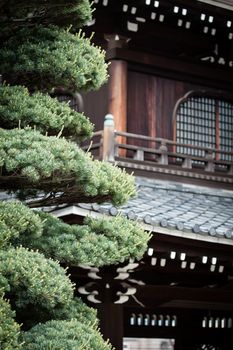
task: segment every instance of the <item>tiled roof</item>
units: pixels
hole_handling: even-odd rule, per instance
[[[233,191],[209,188],[205,187],[168,182],[139,177],[136,178],[138,189],[138,196],[132,199],[125,205],[119,208],[115,208],[110,204],[79,204],[79,207],[97,212],[114,216],[120,213],[127,216],[132,219],[141,221],[154,227],[163,227],[174,231],[192,232],[198,234],[233,239]]]
[[[152,230],[160,229],[170,230],[173,234],[177,232],[194,233],[199,235],[225,238],[233,240],[233,191],[209,188],[205,187],[158,180],[151,179],[140,177],[136,178],[138,190],[138,195],[123,206],[117,208],[108,203],[100,204],[76,204],[76,207],[84,209],[89,212],[94,212],[114,216],[120,213],[133,220],[138,220],[151,227]],[[12,199],[12,197],[4,193],[0,193],[0,200]]]

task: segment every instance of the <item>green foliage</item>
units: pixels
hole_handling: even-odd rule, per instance
[[[23,26],[29,26],[31,27],[37,25],[38,23],[46,25],[49,23],[67,27],[72,22],[74,30],[86,24],[91,18],[91,12],[92,12],[90,4],[88,0],[12,0],[1,0],[0,5],[0,36],[12,34],[17,30]]]
[[[0,247],[7,244],[11,240],[15,239],[21,235],[25,235],[25,237],[30,237],[30,240],[33,239],[42,234],[42,226],[43,228],[42,222],[39,216],[34,213],[28,208],[22,204],[18,202],[0,202]]]
[[[15,314],[11,309],[10,305],[9,304],[6,300],[4,300],[2,295],[0,295],[0,349],[3,350],[20,350],[21,348],[20,343],[19,345],[18,339],[20,328],[18,324],[14,321]]]
[[[57,306],[53,308],[47,309],[43,308],[43,305],[27,305],[23,310],[18,310],[17,315],[17,322],[23,325],[23,329],[27,330],[33,327],[39,323],[44,323],[51,320],[69,320],[76,319],[80,322],[87,324],[98,324],[98,320],[96,316],[96,310],[84,304],[80,298],[75,297],[71,300],[67,301],[67,304]]]
[[[13,234],[11,232],[10,227],[9,229],[4,221],[3,222],[0,216],[0,249],[10,240]]]
[[[0,129],[1,160],[1,164],[3,167],[3,174],[17,174],[28,179],[30,182],[35,183],[43,179],[54,177],[54,182],[59,182],[60,178],[56,179],[56,176],[62,177],[71,175],[77,173],[81,164],[84,165],[86,157],[84,152],[80,151],[75,144],[69,143],[64,139],[60,139],[56,137],[49,137],[44,136],[38,132],[30,129],[20,129],[6,130]]]
[[[10,176],[11,182],[7,182],[5,186],[24,189],[31,188],[42,190],[47,193],[53,191],[54,193],[63,191],[62,198],[63,202],[70,200],[74,202],[79,200],[84,197],[89,200],[93,197],[102,197],[110,199],[116,204],[124,203],[131,196],[135,193],[134,181],[133,177],[107,163],[92,160],[91,156],[80,149],[73,143],[67,141],[56,137],[45,137],[38,132],[30,129],[17,130],[19,129],[7,130],[0,129],[0,166],[2,166],[2,177],[1,186],[4,187],[4,176]],[[55,198],[53,204],[59,199]],[[14,177],[16,181],[12,181]]]
[[[143,230],[138,224],[121,216],[110,218],[95,219],[91,218],[85,218],[84,225],[68,225],[50,214],[38,211],[32,211],[21,203],[12,201],[14,202],[0,202],[0,219],[4,223],[6,228],[11,234],[8,240],[12,244],[16,246],[21,245],[33,249],[37,249],[49,258],[53,258],[62,262],[75,265],[82,264],[86,264],[94,266],[100,266],[119,263],[127,260],[131,258],[136,259],[140,259],[146,249],[150,235]]]
[[[105,57],[102,50],[91,43],[89,38],[85,38],[81,32],[78,34],[73,34],[66,30],[63,30],[53,26],[46,28],[42,26],[38,26],[34,28],[24,28],[19,31],[4,44],[0,54],[0,70],[5,80],[12,84],[20,84],[25,85],[32,90],[40,89],[49,92],[56,87],[63,87],[71,91],[84,90],[94,90],[99,88],[107,80],[107,66],[104,61]]]
[[[67,304],[61,308],[55,308],[51,310],[51,317],[52,319],[61,320],[69,320],[76,319],[80,322],[87,324],[98,324],[97,314],[97,310],[88,306],[79,298],[76,297],[73,299]]]
[[[48,94],[36,93],[30,95],[27,89],[21,86],[4,86],[0,86],[0,120],[2,128],[16,128],[20,125],[23,128],[29,126],[34,127],[38,130],[44,133],[47,132],[50,134],[57,134],[62,130],[62,135],[71,135],[80,139],[84,139],[91,136],[93,130],[93,126],[89,120],[84,115],[73,110],[64,102],[60,102],[55,98],[51,98]]]
[[[125,203],[135,192],[134,178],[123,171],[105,162],[94,161],[90,155],[80,150],[76,144],[65,140],[63,136],[73,136],[80,139],[90,136],[92,129],[91,123],[82,115],[71,110],[67,105],[37,91],[52,93],[58,88],[73,92],[98,89],[107,80],[107,68],[103,51],[94,45],[80,31],[77,35],[77,28],[87,22],[91,17],[91,7],[88,0],[0,0],[0,72],[6,82],[0,88],[0,120],[2,128],[0,132],[0,189],[12,191],[22,196],[29,206],[34,207],[90,201],[100,202],[109,200],[117,205]],[[96,312],[74,296],[73,285],[59,262],[66,264],[84,264],[100,266],[122,262],[130,258],[141,259],[150,236],[135,224],[122,217],[97,220],[87,218],[82,226],[75,225],[70,226],[46,213],[33,211],[16,201],[0,202],[0,350],[112,350],[111,346],[103,340],[97,328]],[[2,297],[4,291],[4,298],[9,298],[9,304]],[[48,258],[59,259],[54,261]],[[66,30],[68,24],[72,25]]]
[[[120,215],[114,218],[105,218],[97,220],[89,217],[85,219],[85,222],[91,232],[89,236],[90,237],[87,241],[87,247],[89,242],[96,240],[95,245],[99,245],[99,249],[103,252],[102,253],[105,257],[102,256],[103,264],[123,262],[131,258],[139,260],[143,257],[143,255],[147,248],[147,244],[150,238],[150,234],[144,231],[137,222],[134,222],[123,217]]]
[[[74,319],[69,321],[49,321],[44,324],[39,324],[31,329],[31,330],[22,334],[22,340],[26,342],[23,346],[23,350],[92,350],[112,350],[111,344],[104,342],[99,332],[94,325],[82,323]]]
[[[69,225],[62,222],[57,218],[41,212],[37,214],[41,217],[43,224],[43,235],[32,240],[25,235],[20,237],[17,243],[43,252],[47,257],[51,257],[65,263],[74,265],[83,264],[99,267],[105,265],[115,264],[126,261],[131,258],[136,259],[142,258],[147,246],[150,235],[143,230],[138,224],[127,219],[125,217],[119,216],[112,218],[95,219],[91,218],[86,218],[83,226],[75,225]]]
[[[65,305],[70,302],[73,296],[73,286],[68,277],[64,269],[60,267],[58,263],[54,261],[46,259],[42,254],[28,250],[21,247],[16,249],[10,248],[7,250],[0,250],[0,273],[6,280],[0,288],[4,288],[7,297],[14,299],[14,304],[17,309],[21,309],[31,304],[49,310],[57,306]]]

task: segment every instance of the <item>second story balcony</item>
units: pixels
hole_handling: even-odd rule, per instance
[[[89,150],[94,156],[97,159],[108,161],[141,175],[145,174],[148,177],[158,177],[171,176],[179,181],[187,182],[199,180],[205,184],[213,184],[218,187],[232,188],[233,178],[233,152],[226,151],[222,151],[218,149],[183,143],[172,140],[161,138],[155,138],[143,135],[116,131],[114,125],[114,119],[112,115],[106,115],[103,129],[94,133],[90,144],[83,147],[84,150]]]

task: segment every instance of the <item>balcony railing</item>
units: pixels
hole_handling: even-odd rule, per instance
[[[124,132],[115,131],[114,126],[114,121],[112,115],[107,115],[105,119],[104,129],[94,133],[92,141],[89,146],[84,146],[84,150],[89,150],[97,159],[113,162],[123,161],[138,164],[150,165],[159,167],[179,170],[180,169],[191,171],[194,173],[206,173],[223,175],[233,177],[233,152],[224,151],[188,144],[179,143],[171,140],[160,138],[155,138],[147,136]],[[178,152],[177,149],[182,149],[186,151]],[[194,154],[203,154],[203,156],[197,156]]]

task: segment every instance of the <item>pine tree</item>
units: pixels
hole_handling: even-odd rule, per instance
[[[84,264],[98,267],[122,262],[131,258],[140,260],[145,250],[149,236],[136,224],[123,217],[96,219],[86,218],[83,225],[68,225],[51,215],[35,208],[54,206],[69,203],[110,201],[116,205],[122,204],[135,194],[134,178],[118,168],[107,163],[97,161],[78,147],[77,142],[92,136],[93,126],[89,119],[82,114],[70,109],[67,103],[61,103],[50,95],[58,88],[63,88],[72,92],[94,90],[98,88],[107,81],[107,68],[103,51],[91,43],[79,29],[91,18],[92,10],[88,0],[0,0],[0,71],[3,83],[0,87],[0,190],[13,194],[14,200],[0,201],[0,349],[5,350],[55,350],[68,349],[109,350],[112,346],[103,340],[98,330],[98,323],[94,309],[90,308],[74,295],[74,288],[63,266]]]

